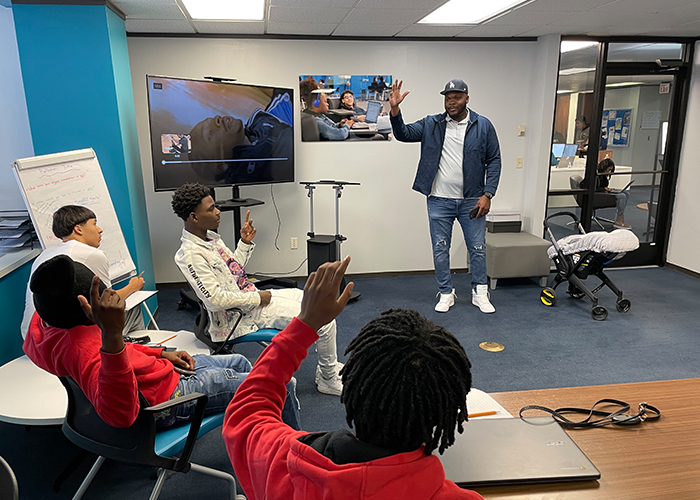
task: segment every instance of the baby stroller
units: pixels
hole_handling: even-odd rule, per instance
[[[550,285],[542,290],[540,297],[542,303],[547,306],[554,306],[557,301],[556,289],[564,280],[569,282],[567,294],[576,299],[588,297],[593,304],[591,314],[594,319],[600,321],[607,319],[608,311],[604,306],[598,304],[598,299],[595,294],[605,286],[611,289],[617,296],[616,307],[619,312],[624,313],[628,312],[631,306],[630,300],[623,298],[623,293],[604,273],[604,267],[614,260],[621,258],[627,252],[639,248],[639,241],[632,231],[622,229],[611,232],[593,232],[586,234],[576,215],[570,212],[557,212],[547,217],[543,223],[552,245],[548,250],[548,256],[556,263],[557,273]],[[560,216],[570,216],[577,226],[580,234],[570,235],[556,241],[548,224],[549,219]],[[583,282],[589,275],[596,275],[602,282],[598,287],[590,291]]]

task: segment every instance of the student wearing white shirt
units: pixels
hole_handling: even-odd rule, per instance
[[[61,239],[62,243],[46,249],[36,258],[32,266],[30,277],[41,264],[58,255],[66,255],[76,262],[82,263],[100,278],[108,289],[112,286],[109,276],[109,263],[105,254],[98,248],[101,242],[103,230],[97,225],[97,218],[94,212],[88,208],[75,205],[68,205],[58,209],[53,215],[52,229],[55,236]],[[140,307],[135,307],[127,312],[124,334],[134,331],[144,329],[144,322]],[[30,322],[35,310],[32,293],[27,284],[25,303],[25,309],[21,328],[22,338],[26,337]],[[138,276],[132,278],[125,287],[116,292],[123,300],[133,293],[142,289],[145,283],[143,278]]]

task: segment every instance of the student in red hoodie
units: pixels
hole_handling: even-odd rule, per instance
[[[239,354],[214,356],[200,355],[191,356],[185,351],[168,352],[163,349],[124,342],[122,334],[125,319],[124,300],[112,289],[104,287],[99,278],[85,266],[61,254],[41,264],[32,275],[30,286],[36,307],[23,348],[28,357],[39,367],[57,376],[70,376],[76,381],[106,423],[115,427],[128,427],[135,421],[139,411],[139,391],[152,406],[196,391],[209,396],[205,414],[223,411],[251,368],[249,361]],[[160,412],[158,424],[164,426],[190,419],[194,413],[195,401],[176,406],[174,411]],[[295,427],[299,426],[294,381],[287,385],[291,395],[285,406],[284,421]]]
[[[347,349],[350,356],[341,373],[343,381],[341,400],[345,405],[348,424],[355,427],[355,434],[345,430],[315,433],[293,430],[282,422],[281,413],[285,399],[285,385],[307,354],[308,349],[318,337],[316,330],[336,318],[348,302],[353,286],[351,282],[338,297],[339,287],[350,259],[341,262],[327,263],[310,275],[305,287],[300,313],[266,348],[236,393],[226,412],[223,436],[237,476],[249,500],[392,499],[410,500],[481,499],[479,493],[462,489],[446,479],[440,461],[432,452],[437,448],[441,452],[454,443],[456,427],[460,432],[467,415],[466,397],[471,387],[470,363],[462,346],[449,332],[413,311],[397,309],[387,311],[364,327]]]

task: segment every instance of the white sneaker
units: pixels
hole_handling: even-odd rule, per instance
[[[342,383],[339,371],[343,368],[344,364],[338,361],[336,364],[334,375],[329,379],[323,376],[319,365],[317,365],[315,377],[315,381],[317,386],[317,390],[322,393],[336,396],[340,396],[342,392]]]
[[[455,289],[453,288],[451,293],[443,294],[445,293],[439,293],[435,296],[440,298],[439,302],[435,305],[435,311],[440,312],[446,312],[454,305],[456,296]]]
[[[489,300],[489,296],[488,285],[477,285],[476,290],[472,290],[472,304],[478,307],[484,313],[494,313],[496,308],[492,305]]]

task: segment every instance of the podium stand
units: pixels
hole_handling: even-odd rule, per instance
[[[300,182],[308,191],[308,196],[310,200],[310,231],[306,234],[310,237],[307,241],[308,271],[309,275],[320,267],[323,263],[341,260],[341,245],[347,238],[340,233],[339,228],[339,199],[341,198],[344,187],[350,185],[361,185],[360,183],[330,180],[320,180],[313,182]],[[322,235],[314,233],[314,208],[313,199],[314,191],[318,185],[331,185],[336,192],[335,201],[335,216],[336,228],[335,235]],[[361,293],[356,291],[352,291],[350,300],[356,300],[360,297]],[[345,279],[342,283],[342,288],[345,288]]]

